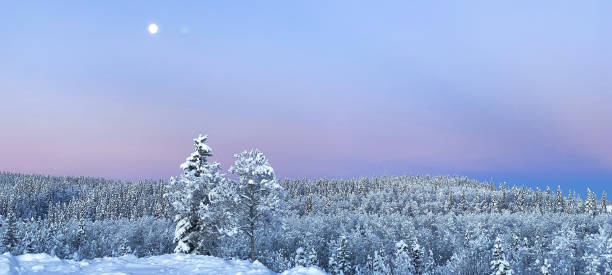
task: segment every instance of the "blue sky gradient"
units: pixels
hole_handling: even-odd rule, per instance
[[[166,178],[179,173],[178,165],[191,152],[191,139],[199,133],[209,134],[211,146],[226,169],[232,164],[233,154],[252,147],[265,151],[280,177],[345,177],[408,174],[456,174],[529,186],[557,186],[582,192],[589,186],[599,193],[612,183],[612,3],[608,1],[390,1],[378,2],[341,1],[189,2],[137,1],[66,1],[58,2],[16,1],[3,3],[0,12],[0,121],[3,129],[0,138],[0,170],[65,175],[83,175],[130,179],[145,178]],[[160,32],[152,36],[146,31],[149,23],[159,24]]]

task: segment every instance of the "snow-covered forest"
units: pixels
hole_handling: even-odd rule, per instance
[[[195,150],[180,167],[185,172],[167,181],[141,181],[133,182],[81,177],[58,177],[9,173],[0,173],[1,251],[17,255],[27,253],[46,253],[64,259],[78,260],[132,254],[138,257],[176,253],[199,254],[227,258],[257,260],[276,272],[296,266],[318,266],[334,274],[612,274],[612,221],[605,194],[596,194],[588,190],[576,190],[586,195],[582,198],[573,190],[544,186],[534,189],[489,181],[483,182],[459,176],[395,176],[347,179],[277,179],[270,163],[262,152],[255,150],[241,152],[229,169],[223,170],[221,164],[207,160],[212,154],[205,135],[194,139]]]

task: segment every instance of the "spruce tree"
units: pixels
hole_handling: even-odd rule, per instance
[[[414,268],[412,264],[411,254],[411,250],[409,246],[402,239],[395,244],[395,257],[393,261],[394,265],[395,271],[401,274],[406,273],[406,274],[414,272]]]
[[[595,193],[590,190],[590,188],[587,188],[587,198],[585,202],[585,213],[591,216],[592,218],[596,213],[596,197]]]
[[[312,248],[309,250],[306,260],[307,258],[307,267],[314,266],[318,266],[319,264],[316,249],[315,251],[314,247],[310,247]]]
[[[548,262],[548,259],[544,259],[543,265],[540,268],[540,273],[543,275],[550,275],[549,268],[550,270],[551,266]]]
[[[607,206],[607,199],[606,192],[604,192],[602,193],[601,206],[601,213],[608,213]]]
[[[491,261],[491,265],[492,275],[511,275],[512,271],[510,268],[509,263],[507,262],[500,238],[498,237],[495,242],[493,253],[493,260]]]
[[[16,237],[17,232],[16,227],[16,221],[15,214],[11,211],[12,212],[8,212],[4,223],[5,230],[2,243],[4,245],[7,252],[13,252],[15,249],[17,245],[17,241],[18,241]]]
[[[423,273],[424,266],[423,268],[424,253],[422,249],[418,243],[415,238],[413,242],[411,253],[412,265],[414,269],[414,273],[418,275]]]
[[[374,253],[374,257],[372,265],[372,271],[376,274],[388,274],[390,273],[390,269],[386,261],[386,259],[385,254],[383,249],[378,250],[380,251],[375,251]],[[396,271],[400,273],[402,272],[400,271]]]
[[[222,216],[223,212],[218,209],[215,203],[218,196],[216,190],[221,189],[225,181],[224,175],[220,174],[220,164],[216,162],[210,163],[206,159],[212,155],[212,149],[206,144],[207,136],[199,135],[194,141],[195,150],[180,167],[185,172],[177,178],[171,178],[167,186],[167,191],[164,195],[170,202],[174,209],[176,223],[174,241],[176,245],[174,253],[189,253],[208,254],[217,244],[221,230],[220,225],[225,220]]]
[[[555,201],[555,211],[560,213],[564,212],[564,201],[562,193],[561,188],[562,187],[558,186]]]
[[[468,209],[468,203],[466,195],[465,189],[463,189],[461,195],[460,205],[462,212],[466,212]]]
[[[345,236],[341,235],[338,242],[338,246],[336,250],[335,256],[336,268],[336,274],[350,274],[351,272],[351,265],[349,261],[349,253],[347,247],[347,241]]]
[[[309,266],[308,264],[308,260],[305,254],[304,248],[303,247],[299,247],[296,249],[294,261],[295,266],[300,266],[305,267]]]

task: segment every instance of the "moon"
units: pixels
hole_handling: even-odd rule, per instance
[[[151,34],[156,34],[158,32],[159,28],[157,24],[153,23],[151,23],[148,27],[148,32]]]

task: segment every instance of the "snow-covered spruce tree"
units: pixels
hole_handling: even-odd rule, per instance
[[[544,259],[544,261],[541,267],[540,268],[540,273],[543,275],[550,275],[550,271],[549,270],[551,267],[552,266],[548,263],[548,259]]]
[[[560,186],[558,186],[555,200],[554,205],[555,203],[554,207],[555,211],[560,213],[564,212],[564,200]]]
[[[297,268],[297,266],[307,267],[308,265],[308,260],[305,254],[304,248],[302,247],[298,247],[296,250],[295,255],[294,264]]]
[[[605,190],[602,194],[601,205],[601,213],[605,213],[604,214],[608,213],[607,206],[607,196]]]
[[[455,205],[453,196],[453,192],[452,191],[448,191],[447,198],[445,205],[445,209],[447,213],[451,213],[454,209]]]
[[[578,250],[580,241],[577,236],[575,229],[568,225],[563,225],[561,229],[553,235],[552,244],[549,254],[550,258],[554,264],[554,268],[550,271],[555,274],[573,274],[579,266],[578,257]]]
[[[611,229],[612,226],[607,224],[604,226],[599,228],[599,233],[588,236],[586,240],[587,249],[582,257],[583,260],[586,265],[584,269],[585,274],[612,274],[612,239],[607,232]]]
[[[314,266],[318,266],[319,264],[316,249],[315,251],[314,247],[311,247],[310,251],[308,252],[307,259],[307,263],[306,267]]]
[[[35,247],[34,246],[34,237],[30,234],[33,232],[26,232],[28,233],[22,240],[23,243],[24,241],[24,253],[35,253],[36,251]]]
[[[467,200],[466,195],[465,189],[463,189],[461,193],[460,208],[463,214],[469,210],[469,205]]]
[[[225,181],[224,175],[220,174],[220,164],[216,162],[209,163],[206,158],[212,156],[212,149],[206,144],[207,136],[200,135],[194,139],[195,150],[180,167],[185,172],[177,178],[171,178],[167,186],[167,192],[164,196],[168,198],[174,208],[176,224],[174,240],[177,244],[174,253],[187,253],[210,254],[216,245],[219,237],[220,225],[224,220],[221,216],[224,211],[215,207],[218,191]]]
[[[277,182],[274,171],[265,155],[256,149],[255,150],[247,151],[235,155],[236,159],[234,165],[228,170],[239,177],[238,182],[235,183],[235,192],[234,196],[236,204],[235,216],[238,229],[249,238],[250,256],[251,260],[255,261],[255,235],[256,229],[265,224],[269,224],[278,219],[277,214],[282,205],[281,200],[283,189]]]
[[[6,253],[7,252],[12,252],[16,247],[18,243],[17,237],[16,236],[17,232],[16,227],[16,220],[15,215],[12,211],[7,213],[6,218],[4,224],[5,230],[4,228],[4,233],[2,243],[5,248]]]
[[[378,251],[374,251],[374,257],[372,265],[372,269],[373,273],[378,275],[378,274],[382,275],[383,274],[390,274],[390,268],[388,264],[387,265],[387,260],[383,249],[382,248]],[[397,274],[404,274],[404,270],[398,270],[396,267],[396,270],[395,270]]]
[[[433,253],[434,252],[430,249],[428,253],[423,260],[423,274],[432,274],[436,266],[434,257]]]
[[[590,190],[590,188],[587,188],[587,198],[585,202],[585,213],[591,216],[592,217],[596,215],[597,213],[597,207],[596,203],[597,197],[595,193]]]
[[[412,263],[412,265],[414,269],[414,273],[417,274],[422,274],[424,269],[423,265],[424,253],[421,247],[415,239],[413,242],[411,253]]]
[[[345,236],[341,235],[339,238],[337,247],[333,256],[333,262],[335,263],[335,267],[332,271],[333,274],[340,274],[342,275],[351,273],[351,265],[349,261],[349,252],[347,246],[347,241]]]
[[[395,257],[393,261],[394,265],[394,270],[401,274],[408,274],[414,272],[414,268],[412,264],[411,252],[410,248],[402,239],[395,244]]]
[[[545,200],[544,205],[545,212],[547,212],[551,211],[553,204],[553,203],[551,195],[551,190],[550,186],[546,186],[546,196]]]
[[[129,254],[133,253],[132,252],[131,248],[127,239],[125,238],[123,238],[116,252],[116,256],[121,256]]]
[[[497,237],[494,248],[493,253],[493,260],[491,261],[491,265],[492,275],[511,275],[512,271],[510,268],[509,264],[506,259],[501,240],[499,237]]]

